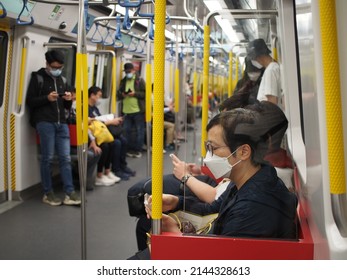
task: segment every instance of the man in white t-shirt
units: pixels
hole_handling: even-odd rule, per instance
[[[252,62],[254,66],[260,69],[264,67],[265,69],[259,88],[257,98],[260,102],[266,100],[278,105],[280,104],[281,94],[281,87],[280,68],[278,63],[270,56],[271,50],[267,46],[263,39],[255,39],[249,43],[247,50],[247,56]]]

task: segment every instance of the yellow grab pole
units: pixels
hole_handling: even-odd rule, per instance
[[[173,94],[173,65],[171,61],[170,60],[169,76],[169,91],[170,97],[172,100]]]
[[[274,60],[278,61],[278,54],[277,49],[278,48],[274,47],[272,49],[272,56]]]
[[[111,112],[114,114],[116,114],[116,95],[116,56],[113,56],[112,59],[112,83],[111,106]]]
[[[238,81],[239,65],[239,61],[237,56],[234,57],[236,58],[235,65],[235,73],[233,83],[233,90],[235,89]]]
[[[82,89],[82,85],[81,83],[82,79],[82,75],[81,71],[82,67],[82,53],[77,53],[76,56],[76,107],[76,125],[78,129],[77,130],[77,145],[80,146],[83,144],[83,131],[82,126],[83,128],[82,121],[82,110],[79,108],[82,108],[82,94],[81,96]]]
[[[194,72],[193,75],[193,106],[196,107],[197,105],[197,93],[198,85],[197,72]]]
[[[28,39],[26,38],[27,39],[23,39],[23,44],[21,62],[20,76],[19,93],[17,101],[17,105],[20,106],[22,105],[23,95],[24,77],[26,63],[27,53],[27,46],[26,46]]]
[[[119,81],[121,81],[123,77],[123,60],[121,60],[120,66],[119,77]]]
[[[83,109],[83,144],[87,145],[88,143],[88,99],[89,101],[88,92],[88,58],[87,53],[83,53],[82,56],[82,77],[83,85],[82,83],[83,95],[83,105],[82,103]]]
[[[331,194],[342,194],[346,193],[345,171],[343,130],[342,121],[341,92],[340,85],[339,60],[337,40],[336,19],[335,1],[327,0],[321,0],[319,3],[321,29],[322,51],[323,69],[324,89],[326,105],[328,154],[328,157],[330,184],[330,190]]]
[[[201,156],[205,158],[206,152],[204,142],[205,142],[207,138],[206,125],[207,127],[208,117],[208,102],[209,80],[209,67],[210,45],[210,28],[207,24],[204,27],[204,47],[203,68],[203,86],[202,107],[202,129],[201,136],[202,134],[201,141]]]
[[[178,113],[179,111],[180,105],[179,107],[180,101],[179,103],[180,97],[180,78],[180,72],[178,68],[176,68],[175,73],[175,101],[174,103],[175,113]]]
[[[146,121],[147,123],[151,122],[152,116],[152,68],[150,63],[146,64]],[[148,148],[150,144],[148,142],[147,144]]]
[[[155,22],[156,24],[154,40],[154,105],[153,112],[156,117],[153,120],[153,140],[152,155],[153,158],[152,163],[152,229],[153,234],[161,234],[162,203],[163,181],[163,143],[164,107],[164,93],[165,71],[165,28],[166,6],[166,0],[157,0],[155,3]]]
[[[228,88],[228,97],[231,97],[232,93],[233,82],[232,75],[232,58],[233,56],[231,50],[229,53],[229,71]]]

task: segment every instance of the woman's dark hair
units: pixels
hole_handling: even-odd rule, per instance
[[[249,94],[247,93],[243,94],[241,94],[233,95],[222,102],[219,107],[219,110],[222,111],[226,110],[227,111],[238,108],[243,108],[249,105]]]

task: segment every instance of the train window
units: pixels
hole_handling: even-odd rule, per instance
[[[67,78],[67,80],[68,84],[74,87],[75,85],[75,76],[76,58],[76,51],[77,51],[75,47],[70,47],[64,48],[60,47],[59,50],[63,52],[65,59],[65,61],[62,75]],[[49,39],[49,43],[72,43],[74,42],[70,42],[57,38],[52,37]],[[53,49],[55,48],[50,48]]]
[[[112,56],[108,54],[96,54],[95,57],[93,84],[94,84],[99,87],[102,88],[103,92],[102,98],[107,98],[111,95],[112,83]]]
[[[5,84],[6,68],[7,61],[6,60],[7,54],[8,36],[6,32],[0,31],[0,107],[2,107],[4,94],[5,90],[4,88]]]

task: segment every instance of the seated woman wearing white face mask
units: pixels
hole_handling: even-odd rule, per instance
[[[211,120],[207,127],[208,141],[206,146],[208,154],[205,162],[216,177],[228,177],[234,184],[229,186],[225,192],[215,201],[210,204],[201,202],[195,197],[186,197],[184,202],[186,211],[204,215],[212,213],[220,213],[214,224],[212,234],[246,237],[285,238],[295,238],[295,221],[297,201],[296,196],[287,189],[281,180],[277,176],[276,171],[273,167],[263,163],[263,150],[256,147],[263,141],[262,135],[257,135],[254,128],[257,126],[258,114],[247,109],[237,109],[221,113]],[[183,208],[183,197],[168,195],[163,195],[163,208],[164,212]],[[163,231],[180,232],[177,222],[169,216],[163,214]],[[150,209],[145,210],[150,216]]]

